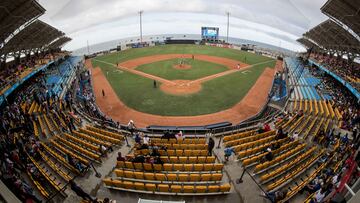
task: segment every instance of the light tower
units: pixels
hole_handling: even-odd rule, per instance
[[[142,44],[142,15],[143,11],[141,10],[139,11],[140,23],[140,41]]]
[[[227,18],[227,33],[226,42],[229,43],[228,39],[229,37],[229,22],[230,12],[226,12]]]

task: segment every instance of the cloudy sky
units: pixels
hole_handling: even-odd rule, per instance
[[[247,0],[133,0],[39,0],[40,4],[48,11],[40,19],[63,31],[73,39],[63,48],[73,50],[86,46],[86,40],[93,44],[129,37],[135,37],[139,35],[139,22],[138,11],[143,10],[143,35],[166,34],[200,34],[201,26],[212,26],[219,27],[221,36],[226,36],[226,12],[231,12],[229,37],[252,40],[279,46],[293,50],[302,50],[302,47],[294,41],[312,27],[327,19],[325,15],[320,12],[320,8],[327,0],[263,0],[259,1]]]

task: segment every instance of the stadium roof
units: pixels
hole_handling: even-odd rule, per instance
[[[47,46],[50,49],[55,49],[61,47],[67,43],[68,42],[72,40],[71,38],[64,36],[61,37],[57,39]]]
[[[322,6],[321,11],[325,14],[338,20],[344,24],[357,34],[359,37],[360,35],[360,11],[359,13],[360,5],[359,0],[329,0]]]
[[[14,31],[27,22],[43,14],[44,14],[45,10],[37,1],[33,0],[1,0],[0,3],[0,44],[4,42]]]
[[[320,24],[304,34],[304,37],[313,40],[317,44],[324,49],[329,50],[333,50],[345,52],[349,53],[360,54],[360,42],[350,33],[341,26],[329,19]]]
[[[64,33],[49,25],[37,19],[36,21],[27,26],[7,42],[4,46],[0,51],[0,55],[4,54],[22,51],[35,49],[42,48],[50,43],[56,39],[64,35]]]
[[[308,39],[304,38],[299,38],[298,40],[297,38],[297,42],[301,43],[302,44],[309,49],[319,49],[319,46],[314,43]]]

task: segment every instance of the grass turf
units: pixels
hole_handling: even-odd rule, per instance
[[[170,60],[160,61],[152,63],[142,65],[136,68],[137,70],[166,79],[171,80],[193,80],[225,71],[229,69],[225,66],[205,61],[198,60],[186,59],[185,64],[191,65],[191,69],[180,70],[173,67],[178,64],[180,59],[172,59]]]
[[[146,78],[127,72],[120,71],[110,65],[96,61],[92,61],[94,67],[100,67],[104,73],[108,72],[112,74],[105,75],[120,99],[129,107],[142,112],[159,115],[170,116],[192,116],[213,113],[230,108],[240,101],[254,84],[263,71],[267,67],[275,67],[275,59],[263,64],[256,65],[248,70],[246,74],[240,71],[221,77],[208,81],[202,84],[202,90],[198,93],[182,96],[176,96],[167,94],[163,92],[158,88],[153,88],[152,84],[153,80]],[[141,51],[143,49],[136,49]],[[104,60],[103,58],[97,59]],[[225,49],[231,51],[230,49]]]
[[[201,54],[222,57],[237,60],[247,64],[253,64],[267,61],[269,58],[267,57],[239,50],[208,46],[202,45],[162,45],[158,46],[144,48],[134,49],[130,49],[101,56],[96,57],[96,59],[109,62],[114,64],[118,62],[123,62],[128,60],[146,56],[164,54]]]

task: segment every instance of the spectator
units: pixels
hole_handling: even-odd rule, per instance
[[[231,147],[226,147],[224,150],[224,152],[225,162],[229,161],[229,157],[233,154],[235,154],[235,152],[233,148]]]
[[[149,135],[144,134],[146,135],[143,137],[143,144],[149,145],[150,139],[148,136]]]
[[[69,183],[70,185],[72,190],[79,196],[84,200],[86,200],[93,201],[94,199],[80,187],[72,180],[70,180]]]
[[[121,152],[118,152],[117,161],[125,161],[125,158],[123,157]]]
[[[212,137],[209,138],[208,147],[208,156],[212,156],[212,151],[215,145],[215,143]]]
[[[136,129],[136,125],[135,125],[133,120],[130,120],[127,126],[128,130],[131,134],[132,136],[133,134]]]

